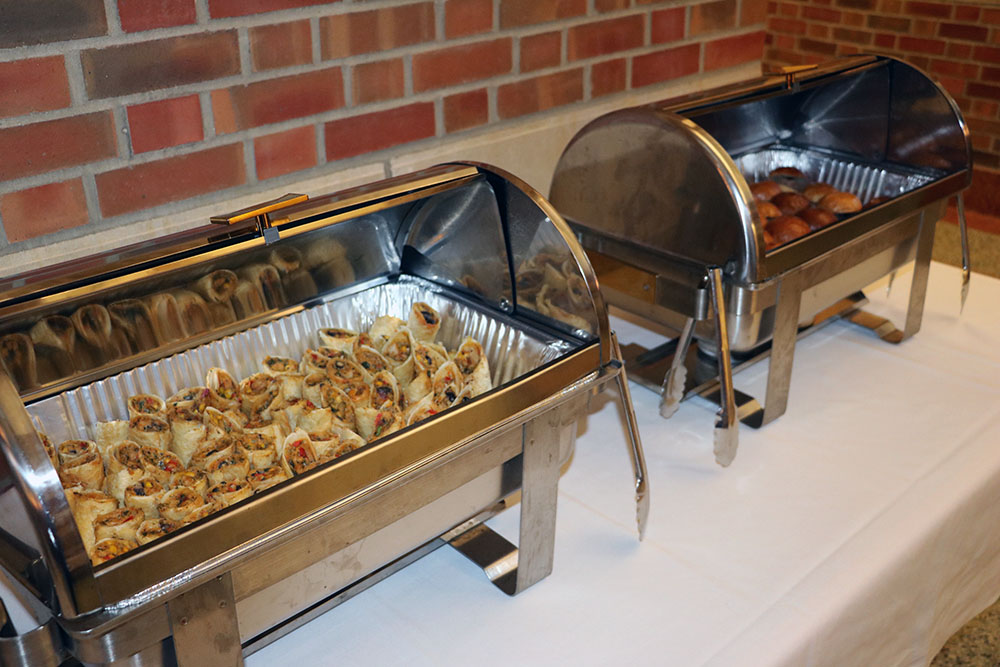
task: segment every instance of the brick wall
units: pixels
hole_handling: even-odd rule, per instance
[[[763,46],[764,0],[382,0],[329,2],[305,0],[0,0],[0,257],[121,226],[235,194],[256,191],[428,146],[448,135],[481,132],[650,87],[660,87],[760,61]]]
[[[765,62],[769,64],[801,64],[825,61],[837,56],[862,52],[892,55],[923,69],[938,81],[956,100],[963,113],[971,135],[975,167],[972,187],[965,195],[966,203],[974,210],[1000,215],[1000,1],[937,2],[901,0],[778,0],[767,2],[767,28]]]

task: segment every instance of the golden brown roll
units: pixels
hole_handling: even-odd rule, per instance
[[[448,361],[439,368],[432,377],[431,390],[434,402],[439,409],[445,409],[455,403],[464,386],[464,377],[454,361]]]
[[[210,404],[211,394],[210,390],[204,386],[196,386],[182,389],[166,399],[167,408],[191,408],[201,412]]]
[[[142,522],[136,532],[136,540],[139,545],[146,544],[180,528],[182,524],[162,517],[148,518]]]
[[[220,368],[212,367],[206,375],[206,386],[212,393],[209,397],[209,404],[223,412],[233,409],[238,409],[240,405],[239,383],[230,373]]]
[[[280,464],[274,464],[267,467],[251,471],[247,479],[255,493],[268,489],[290,478],[290,476]]]
[[[61,442],[57,447],[56,452],[61,466],[71,459],[75,459],[85,454],[98,451],[96,442],[88,440],[72,439]]]
[[[424,342],[432,342],[435,338],[441,326],[441,318],[437,311],[428,304],[424,302],[415,302],[411,307],[407,322],[407,326],[416,340]]]
[[[263,373],[255,373],[242,380],[239,385],[241,400],[241,409],[251,420],[258,417],[269,418],[268,408],[277,395],[278,389],[274,376]]]
[[[95,490],[103,490],[106,476],[103,460],[95,444],[93,449],[73,458],[63,461],[59,474],[62,480],[71,484],[78,484],[88,489]]]
[[[208,441],[195,452],[190,461],[190,466],[196,468],[207,471],[208,467],[214,460],[231,455],[235,449],[236,443],[235,437],[227,436]]]
[[[241,425],[235,419],[213,407],[208,407],[204,410],[203,419],[208,428],[207,435],[207,440],[212,440],[228,436],[234,436],[243,432]]]
[[[22,391],[38,386],[37,362],[33,343],[28,335],[20,333],[14,333],[0,337],[0,363],[14,382],[18,389]]]
[[[221,269],[212,272],[196,281],[193,286],[194,290],[203,297],[206,302],[221,304],[229,304],[236,291],[239,280],[238,276],[230,270]]]
[[[94,523],[95,539],[99,542],[104,539],[115,538],[125,540],[135,540],[137,529],[145,518],[143,512],[139,509],[131,507],[126,507],[115,509],[96,517]]]
[[[786,192],[775,196],[771,201],[781,212],[785,216],[793,216],[809,207],[810,202],[807,198],[800,194],[795,192]]]
[[[171,437],[170,450],[178,456],[185,467],[194,453],[207,439],[208,427],[204,421],[202,414],[196,407],[173,407],[168,410],[168,420],[171,430]]]
[[[208,500],[202,505],[188,514],[183,521],[183,525],[188,525],[213,514],[224,508],[224,505],[217,499]]]
[[[372,347],[367,345],[359,345],[353,352],[354,360],[372,376],[381,371],[390,369],[392,367],[389,361],[381,354]]]
[[[412,335],[408,329],[404,328],[392,335],[382,348],[382,353],[392,366],[392,371],[403,388],[407,386],[414,376],[415,366],[413,353],[414,345]]]
[[[406,425],[398,406],[388,401],[378,407],[362,407],[357,409],[357,423],[358,433],[369,442],[373,441],[397,431]]]
[[[820,201],[818,205],[838,214],[844,214],[853,213],[861,210],[862,205],[858,197],[851,193],[843,192],[835,192],[825,195]]]
[[[782,214],[779,208],[769,201],[759,201],[757,204],[757,210],[760,218],[765,221],[774,217],[778,217]]]
[[[388,401],[397,406],[401,404],[402,396],[402,391],[395,376],[390,371],[381,371],[374,376],[372,383],[372,391],[370,399],[372,405],[381,405]]]
[[[129,419],[129,439],[141,445],[149,445],[164,450],[168,449],[171,441],[171,426],[165,419],[150,415],[139,415]]]
[[[145,474],[145,467],[142,458],[140,445],[132,441],[127,440],[109,448],[107,457],[108,469],[106,484],[109,494],[120,501],[124,500],[124,489],[139,481]]]
[[[334,384],[330,384],[322,386],[323,398],[323,404],[331,409],[335,418],[352,430],[356,427],[355,403],[342,387]]]
[[[799,216],[814,230],[824,227],[837,221],[837,216],[828,210],[820,207],[813,206],[799,213]]]
[[[329,378],[336,384],[341,385],[349,383],[366,382],[370,380],[370,374],[354,361],[349,359],[333,359],[327,367],[327,373]]]
[[[303,431],[294,431],[285,440],[280,451],[280,461],[286,472],[290,475],[301,474],[315,467],[318,463],[316,454],[308,434]]]
[[[173,474],[184,469],[182,461],[175,453],[148,445],[142,445],[139,450],[145,472],[159,481],[163,484],[167,484]]]
[[[325,371],[320,372],[312,372],[304,377],[302,385],[302,397],[317,406],[326,407],[323,387],[332,384]]]
[[[350,351],[354,343],[358,336],[358,333],[350,330],[339,328],[325,328],[318,331],[318,336],[320,340],[321,346],[340,351]]]
[[[128,422],[123,420],[117,420],[109,422],[99,422],[95,428],[95,440],[101,454],[106,457],[108,451],[111,447],[128,439]]]
[[[290,431],[286,432],[282,430],[281,424],[273,419],[255,419],[247,422],[244,426],[244,434],[259,434],[274,442],[276,449],[280,448],[281,444]]]
[[[109,313],[104,306],[97,304],[88,304],[77,309],[71,316],[78,338],[78,360],[85,362],[87,368],[98,366],[131,353],[129,349],[122,349],[122,342],[115,333]]]
[[[477,396],[492,388],[489,363],[481,344],[476,340],[467,336],[456,353],[454,360],[465,380],[465,384],[471,386],[471,396]]]
[[[406,325],[406,322],[397,317],[386,315],[377,316],[368,333],[372,340],[372,347],[379,350],[399,331]]]
[[[209,488],[207,496],[209,502],[219,502],[222,506],[227,507],[247,498],[253,494],[253,489],[249,482],[244,478],[240,478],[220,482]]]
[[[83,490],[78,487],[74,489],[67,489],[67,495],[72,512],[86,550],[89,554],[93,549],[95,542],[94,520],[100,515],[118,508],[118,501],[113,497],[97,491]]]
[[[277,460],[277,447],[274,439],[261,433],[243,433],[238,439],[238,447],[245,455],[253,469],[261,469],[274,465]]]
[[[814,204],[816,204],[826,195],[836,191],[836,189],[831,185],[824,183],[814,183],[803,189],[802,194],[810,200]]]
[[[167,407],[166,401],[162,398],[151,394],[138,394],[129,397],[127,401],[127,407],[130,418],[142,415],[150,415],[165,419]]]
[[[145,477],[124,489],[124,506],[141,510],[147,518],[154,518],[159,516],[157,507],[166,491],[166,487],[153,477]]]
[[[370,406],[371,385],[363,381],[340,383],[339,388],[346,394],[353,404],[356,410],[361,407]]]
[[[216,484],[243,479],[245,479],[250,470],[250,461],[241,448],[235,448],[230,454],[216,458],[209,463],[206,469],[210,482]],[[211,498],[211,490],[207,496]]]
[[[206,473],[200,469],[192,468],[176,472],[170,477],[168,488],[188,487],[200,495],[204,495],[207,491],[209,483],[209,479]]]
[[[769,172],[769,178],[780,185],[795,190],[801,190],[805,185],[809,183],[809,178],[800,170],[794,167],[780,167]]]
[[[303,398],[291,407],[289,411],[291,430],[300,429],[309,433],[326,431],[331,427],[334,421],[334,414],[330,408],[320,408]]]
[[[96,566],[101,565],[120,556],[137,547],[137,542],[129,540],[124,540],[116,538],[107,538],[96,543],[93,548],[90,554],[92,565]]]
[[[789,242],[807,234],[811,231],[809,225],[800,218],[792,216],[784,216],[771,220],[766,226],[767,231],[772,235],[776,243],[780,245]]]
[[[779,185],[772,181],[763,181],[749,185],[750,190],[756,200],[761,201],[769,201],[775,196],[783,191]]]
[[[190,487],[178,486],[166,492],[158,506],[159,515],[172,521],[183,521],[189,514],[205,505],[205,499]]]
[[[267,374],[274,376],[285,374],[299,374],[299,362],[291,358],[274,356],[266,356],[261,363],[262,371]]]
[[[157,337],[157,333],[152,314],[146,303],[137,299],[127,299],[111,303],[107,308],[113,324],[125,333],[135,351],[139,352],[156,348],[160,343]]]

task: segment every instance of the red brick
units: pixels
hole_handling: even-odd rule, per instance
[[[929,57],[914,55],[907,55],[905,59],[908,63],[923,70],[929,69],[930,59]]]
[[[567,37],[567,53],[570,61],[598,56],[635,48],[642,45],[644,17],[640,14],[574,26],[569,29]]]
[[[841,12],[839,11],[823,7],[809,6],[803,6],[802,11],[802,17],[806,19],[823,21],[827,22],[836,23],[841,20]]]
[[[867,11],[875,10],[876,0],[836,0],[836,5],[843,8]]]
[[[690,18],[689,33],[693,36],[734,27],[736,23],[736,0],[715,0],[703,4],[692,6],[690,10]]]
[[[867,23],[868,27],[880,30],[886,30],[896,32],[909,32],[911,24],[910,20],[906,18],[874,15],[870,15],[867,19]]]
[[[103,160],[117,155],[117,144],[111,111],[103,111],[27,125],[0,129],[0,180],[9,180],[72,166]]]
[[[981,79],[986,82],[1000,82],[1000,68],[994,67],[983,67]],[[976,68],[976,65],[968,65],[968,67]],[[976,78],[974,76],[969,76],[968,79]]]
[[[435,35],[434,5],[430,2],[322,17],[320,21],[321,49],[323,59],[343,58],[347,56],[393,49],[433,40]]]
[[[595,9],[599,12],[605,13],[618,10],[627,9],[629,6],[629,0],[595,0]]]
[[[937,32],[938,21],[931,19],[915,18],[912,22],[910,30],[911,36],[928,37],[935,37]]]
[[[795,46],[795,38],[790,35],[774,35],[774,44],[777,48],[785,50],[792,50]],[[767,36],[772,36],[770,32]]]
[[[312,63],[312,41],[310,25],[308,19],[281,24],[255,27],[249,29],[249,37],[253,69],[259,71]]]
[[[951,18],[952,5],[944,3],[920,2],[911,1],[906,3],[906,11],[908,13],[937,18]]]
[[[499,86],[497,93],[497,106],[499,117],[505,119],[533,113],[583,100],[583,68],[576,69],[541,76]]]
[[[856,46],[845,44],[838,44],[838,48],[837,53],[838,56],[847,55],[852,55],[860,53],[860,49]]]
[[[328,122],[325,126],[325,138],[326,156],[328,160],[338,160],[430,137],[435,136],[434,104],[430,102],[422,102],[409,105]]]
[[[93,99],[115,97],[211,80],[241,73],[236,30],[210,33],[202,33],[83,51],[81,57],[88,96]]]
[[[767,15],[766,3],[761,0],[750,0],[742,3],[741,8],[740,25],[745,26],[753,25],[765,22]]]
[[[836,54],[836,44],[805,38],[799,38],[799,48],[806,52],[832,56]]]
[[[1000,112],[1000,104],[982,100],[973,100],[971,106],[972,113],[986,117],[996,117]]]
[[[107,34],[107,23],[103,0],[29,0],[25,1],[7,0],[0,9],[0,48],[6,48],[101,36]]]
[[[652,12],[651,17],[651,38],[653,44],[677,41],[684,38],[686,17],[686,10],[682,7],[677,7]]]
[[[405,93],[404,70],[403,60],[399,58],[355,65],[352,74],[352,104],[361,104],[402,97]]]
[[[980,19],[980,7],[965,5],[963,6],[957,6],[954,11],[954,18],[960,21],[975,22]]]
[[[197,20],[194,0],[117,0],[118,12],[122,28],[126,32],[138,32],[152,29],[194,24]]]
[[[127,115],[132,145],[134,153],[140,153],[192,142],[201,141],[204,137],[200,102],[197,94],[182,97],[152,102],[127,107]]]
[[[974,63],[965,63],[946,60],[939,60],[935,59],[931,63],[929,70],[933,73],[949,76],[968,79],[974,79],[978,77],[979,73],[979,65]]]
[[[625,58],[620,58],[593,64],[591,68],[591,96],[595,98],[601,96],[623,91],[626,85],[626,62]]]
[[[830,26],[823,24],[810,23],[807,28],[806,34],[812,38],[824,40],[828,40],[830,37]]]
[[[938,27],[938,33],[941,37],[975,41],[987,41],[989,33],[989,29],[981,26],[966,25],[953,23],[941,23]]]
[[[783,17],[796,18],[799,14],[799,9],[798,5],[788,2],[782,2],[779,6],[779,12]]]
[[[446,132],[451,133],[486,124],[489,118],[488,97],[486,89],[479,89],[444,97],[443,101],[444,123]]]
[[[972,46],[968,44],[948,43],[946,51],[946,55],[950,57],[963,60],[971,57],[973,52]]]
[[[693,74],[698,72],[699,66],[700,48],[698,44],[691,44],[634,57],[632,66],[631,83],[632,87],[636,88]]]
[[[0,98],[0,116],[6,117],[69,107],[71,102],[68,79],[63,56],[51,56],[49,57],[37,58],[0,63],[0,90],[5,92]]]
[[[1000,25],[1000,9],[988,8],[982,8],[981,21],[993,25]]]
[[[986,134],[996,136],[1000,136],[1000,121],[992,120],[987,120],[975,118],[967,118],[967,123],[970,130],[973,135],[980,134]]]
[[[412,62],[414,91],[420,92],[487,78],[510,72],[512,67],[512,39],[505,38],[446,48],[414,55]]]
[[[945,52],[946,42],[939,40],[917,38],[908,36],[899,36],[899,48],[905,51],[914,52],[925,53],[937,55],[943,55]]]
[[[881,49],[893,49],[895,46],[896,36],[888,33],[880,33],[875,35],[874,42],[874,46],[875,46]]]
[[[938,83],[953,96],[960,95],[965,92],[965,80],[951,77],[938,77]]]
[[[448,39],[491,31],[493,24],[493,0],[447,0],[445,7],[445,34]]]
[[[537,24],[583,15],[587,9],[587,0],[501,0],[500,7],[500,28],[507,28]]]
[[[306,169],[316,166],[317,158],[315,128],[312,125],[254,138],[254,153],[258,179],[263,180]]]
[[[85,195],[81,179],[77,178],[69,181],[49,184],[3,195],[0,199],[0,213],[8,242],[14,243],[86,224],[89,220]]]
[[[209,0],[209,13],[212,18],[217,18],[241,16],[325,4],[333,4],[339,0]]]
[[[342,72],[339,66],[323,70],[261,81],[246,85],[213,91],[211,97],[216,129],[218,133],[228,133],[292,119],[309,116],[343,107],[344,99]]]
[[[806,29],[806,22],[799,20],[780,18],[771,18],[769,22],[769,30],[794,34],[803,34]]]
[[[883,14],[903,14],[903,4],[902,0],[882,0],[881,6]]]
[[[1000,100],[1000,86],[995,86],[972,82],[968,82],[966,89],[966,93],[971,96],[995,100]]]
[[[236,143],[188,154],[122,168],[99,174],[95,176],[102,215],[109,217],[140,210],[244,184],[246,180],[242,144]]]
[[[841,21],[844,25],[852,27],[860,27],[864,25],[866,14],[855,12],[843,12]]]
[[[708,71],[760,60],[763,54],[763,41],[764,33],[763,31],[728,37],[705,43],[704,64],[704,70]]]
[[[548,67],[559,65],[561,61],[561,32],[556,31],[526,36],[520,39],[520,72],[527,72]]]
[[[870,44],[872,40],[873,35],[869,32],[844,28],[833,28],[832,35],[835,40],[843,42],[849,42],[859,44]]]

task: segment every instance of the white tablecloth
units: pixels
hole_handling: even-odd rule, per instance
[[[631,385],[650,472],[652,511],[646,541],[636,541],[629,465],[616,406],[609,401],[581,425],[575,456],[560,485],[554,573],[517,597],[507,598],[457,552],[442,548],[249,658],[250,666],[324,663],[398,665],[478,664],[799,665],[920,665],[928,662],[950,634],[1000,595],[1000,282],[977,274],[962,318],[958,314],[959,272],[934,263],[922,331],[901,346],[890,345],[852,324],[836,323],[798,343],[787,414],[759,431],[741,428],[739,455],[728,470],[714,464],[711,451],[713,408],[699,399],[686,402],[670,421],[659,418],[655,393]],[[898,277],[889,301],[881,288],[872,292],[873,310],[902,323],[909,273]],[[766,365],[755,366],[737,375],[736,386],[763,399]],[[614,324],[623,341],[657,342],[654,334],[617,319]],[[491,526],[516,541],[517,509],[493,519]]]

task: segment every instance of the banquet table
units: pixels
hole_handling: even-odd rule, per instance
[[[928,663],[952,632],[1000,596],[1000,283],[975,273],[964,313],[959,313],[960,271],[934,262],[921,332],[899,345],[888,344],[856,325],[838,321],[798,341],[787,413],[761,430],[741,427],[739,452],[729,468],[718,467],[711,456],[714,407],[700,398],[690,399],[667,421],[658,415],[658,395],[633,383],[632,394],[648,464],[652,506],[646,540],[637,541],[630,469],[619,408],[609,397],[598,397],[580,427],[575,452],[560,481],[554,570],[549,577],[511,599],[489,583],[481,570],[450,547],[435,551],[247,658],[247,665],[327,664],[428,665],[456,664],[693,665],[922,665]],[[870,310],[902,323],[909,275],[899,274],[888,297],[883,283],[869,288]],[[766,380],[766,361],[737,373],[735,386],[762,399]],[[622,342],[658,343],[661,336],[616,316],[612,322]],[[518,512],[509,510],[489,521],[495,530],[516,541]]]

